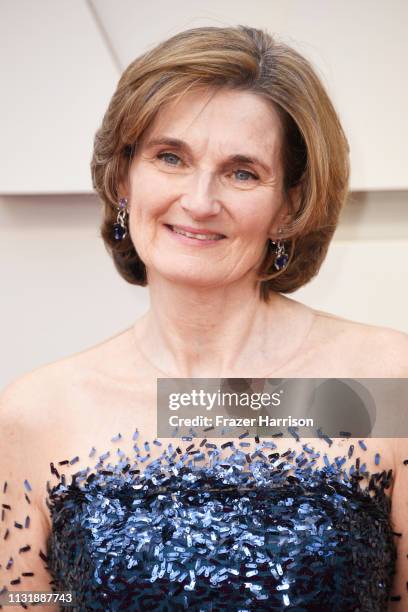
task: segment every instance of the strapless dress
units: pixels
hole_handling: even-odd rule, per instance
[[[390,517],[391,502],[385,491],[392,482],[392,470],[369,474],[349,446],[348,455],[316,466],[318,455],[311,446],[303,443],[301,452],[289,449],[281,455],[272,441],[257,441],[256,449],[249,453],[245,440],[228,441],[219,448],[209,440],[192,439],[184,451],[172,444],[163,447],[159,458],[148,463],[149,443],[134,443],[136,461],[130,462],[123,452],[113,461],[108,453],[99,457],[94,469],[87,468],[70,476],[70,481],[52,465],[59,483],[48,487],[47,501],[53,526],[47,544],[46,561],[56,591],[72,591],[75,606],[61,610],[141,611],[146,610],[243,611],[247,610],[369,612],[386,611],[395,569],[396,551]],[[152,443],[163,446],[158,439]]]

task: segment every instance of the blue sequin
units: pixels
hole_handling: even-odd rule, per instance
[[[61,481],[49,491],[47,502],[52,522],[52,530],[47,545],[48,564],[56,590],[72,591],[76,605],[69,610],[164,610],[224,611],[265,610],[322,611],[386,611],[396,559],[396,550],[389,518],[391,503],[384,490],[390,486],[391,473],[383,471],[370,480],[370,490],[362,485],[362,466],[352,466],[348,474],[342,467],[346,458],[338,457],[331,463],[325,454],[323,468],[314,467],[319,453],[304,445],[302,454],[289,450],[284,453],[270,452],[276,445],[260,443],[252,454],[246,454],[233,444],[223,447],[232,454],[224,458],[215,444],[206,443],[198,445],[202,451],[195,455],[195,444],[186,452],[170,444],[160,457],[139,469],[124,469],[125,461],[97,469],[82,482],[75,477],[70,484]],[[195,464],[205,451],[207,456],[207,465]],[[146,457],[138,457],[143,464]]]

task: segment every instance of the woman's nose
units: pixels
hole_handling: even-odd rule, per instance
[[[221,205],[217,195],[217,191],[213,174],[208,172],[198,172],[192,177],[188,188],[181,198],[181,207],[192,216],[199,218],[217,215],[221,209]]]

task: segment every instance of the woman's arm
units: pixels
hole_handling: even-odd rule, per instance
[[[408,610],[408,495],[408,438],[395,440],[395,460],[396,470],[392,496],[392,501],[391,518],[393,529],[395,533],[394,540],[397,547],[397,552],[396,573],[394,579],[393,587],[391,591],[391,600],[388,608],[389,612],[402,612]]]
[[[396,572],[391,593],[391,600],[388,607],[389,612],[405,612],[408,608],[408,482],[408,438],[396,438],[394,442],[395,456],[395,470],[392,497],[391,520],[395,535],[394,539],[397,549]],[[408,378],[408,336],[402,333],[396,336],[394,355],[395,353],[395,363],[400,365],[396,367],[395,377]]]
[[[45,471],[40,471],[37,457],[41,451],[38,447],[37,424],[41,419],[34,419],[37,392],[29,377],[18,380],[8,387],[0,396],[0,519],[0,592],[5,586],[9,592],[22,591],[53,591],[50,583],[51,577],[46,568],[45,556],[49,525],[40,500],[46,495],[41,486]],[[48,606],[36,605],[35,609],[49,612],[60,608],[56,605]]]

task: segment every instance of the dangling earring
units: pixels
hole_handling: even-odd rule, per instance
[[[128,214],[127,205],[128,201],[127,198],[122,198],[119,200],[119,204],[117,208],[118,212],[116,221],[113,225],[114,232],[114,236],[115,240],[123,240],[127,235],[127,227],[126,218]]]
[[[286,252],[284,243],[280,240],[277,242],[270,239],[271,244],[275,247],[276,255],[274,263],[274,267],[278,270],[281,270],[286,267],[289,259],[289,254]],[[282,228],[279,228],[278,233],[282,233]]]

